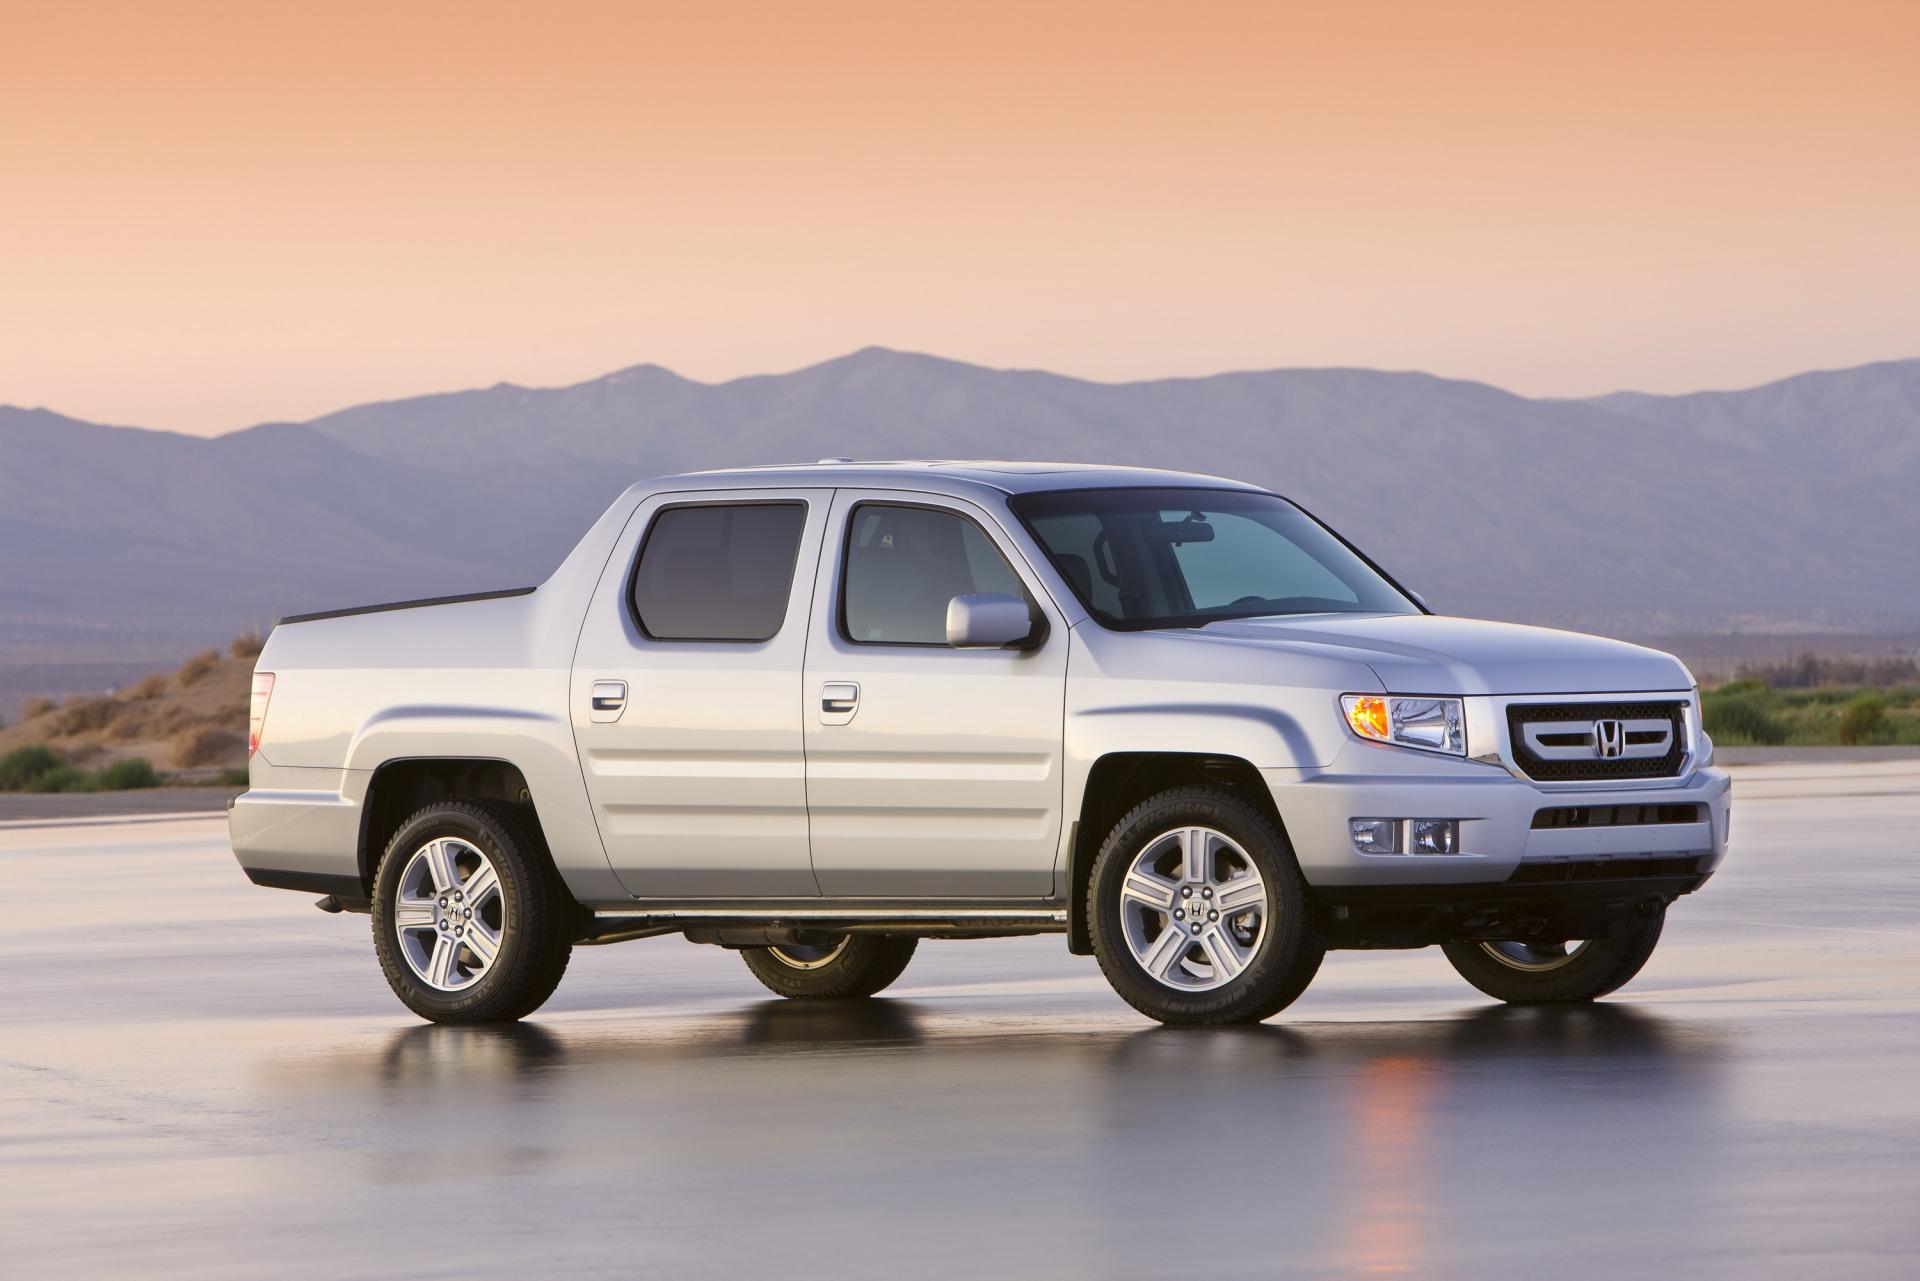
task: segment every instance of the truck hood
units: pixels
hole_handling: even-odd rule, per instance
[[[1657,650],[1584,634],[1516,624],[1430,615],[1317,614],[1253,618],[1213,623],[1186,635],[1265,648],[1311,647],[1321,652],[1340,651],[1372,668],[1388,692],[1471,695],[1594,693],[1686,690],[1694,681],[1681,661]]]

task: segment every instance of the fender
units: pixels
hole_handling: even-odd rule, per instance
[[[526,705],[424,703],[383,708],[366,719],[354,735],[347,754],[347,769],[366,779],[383,766],[405,759],[507,760],[524,776],[556,867],[578,901],[625,899],[608,863],[578,764],[571,725],[564,716],[530,710]],[[547,702],[564,709],[564,674],[560,674],[561,692]],[[501,756],[501,744],[513,745],[512,759]]]

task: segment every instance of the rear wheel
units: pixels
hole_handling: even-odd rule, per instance
[[[1545,943],[1510,941],[1443,943],[1443,951],[1458,973],[1478,990],[1498,1000],[1517,1005],[1587,1002],[1615,991],[1636,976],[1651,955],[1662,933],[1665,905],[1646,911],[1628,912],[1607,936],[1595,939]]]
[[[794,999],[837,999],[869,997],[886,988],[902,974],[917,947],[917,938],[874,935],[839,935],[813,943],[741,948],[741,955],[749,969],[761,983],[776,994]]]
[[[555,990],[570,958],[574,904],[550,863],[539,830],[526,807],[491,800],[434,804],[414,814],[392,838],[375,875],[372,922],[377,955],[392,991],[416,1014],[438,1023],[509,1023],[535,1011]]]
[[[1183,786],[1157,794],[1122,818],[1103,846],[1091,874],[1088,909],[1095,955],[1114,990],[1143,1014],[1168,1024],[1258,1023],[1288,1005],[1306,989],[1324,957],[1324,943],[1311,916],[1304,881],[1285,836],[1267,815],[1229,790]]]

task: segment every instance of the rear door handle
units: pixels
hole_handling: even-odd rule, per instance
[[[590,696],[590,719],[595,722],[616,722],[623,712],[627,696],[627,683],[619,680],[600,680],[593,683]]]
[[[823,724],[845,724],[851,720],[858,708],[860,693],[858,684],[850,682],[828,682],[821,687],[820,719]]]

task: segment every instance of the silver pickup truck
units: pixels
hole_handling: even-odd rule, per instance
[[[319,893],[323,909],[371,913],[375,953],[401,1002],[436,1022],[511,1021],[538,1009],[558,984],[574,946],[669,934],[737,950],[763,985],[796,999],[871,996],[901,975],[920,939],[1063,933],[1142,1014],[1181,1025],[1261,1021],[1299,997],[1330,948],[1441,948],[1462,977],[1492,998],[1521,1003],[1589,1001],[1632,979],[1655,948],[1669,903],[1703,884],[1725,853],[1730,805],[1689,672],[1670,655],[1584,635],[1438,615],[1299,505],[1250,485],[1175,472],[1028,463],[838,462],[670,477],[629,488],[540,587],[288,618],[273,630],[254,675],[249,789],[229,810],[233,851],[256,884]]]

